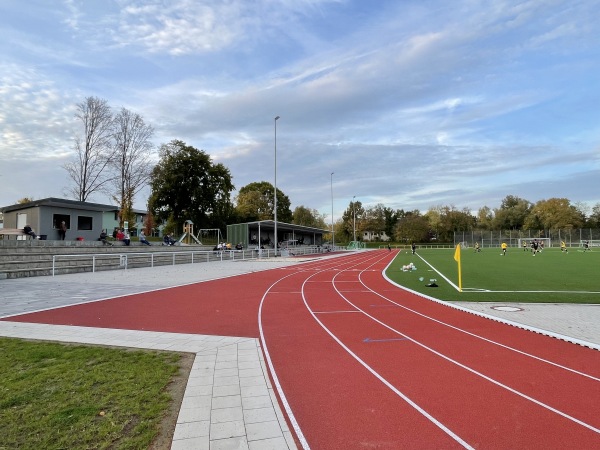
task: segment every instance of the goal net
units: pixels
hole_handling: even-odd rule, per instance
[[[220,229],[201,229],[198,233],[197,238],[201,243],[201,245],[210,246],[215,246],[219,243],[224,241]]]
[[[518,240],[518,244],[519,248],[525,248],[525,247],[529,249],[531,248],[531,243],[535,240],[537,240],[539,247],[543,248],[547,248],[552,246],[551,243],[551,239],[549,238],[519,238]]]

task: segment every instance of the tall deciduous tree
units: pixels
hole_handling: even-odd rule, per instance
[[[295,224],[317,228],[326,229],[327,227],[324,216],[315,209],[310,209],[302,205],[300,205],[294,209],[293,214],[292,223]]]
[[[579,211],[572,205],[568,199],[564,198],[550,198],[550,199],[538,201],[532,209],[530,214],[527,218],[525,224],[525,228],[532,229],[571,229],[583,226],[584,219]]]
[[[76,199],[80,201],[86,201],[93,193],[105,190],[110,178],[107,168],[111,159],[112,151],[111,143],[113,130],[113,119],[111,110],[106,101],[96,97],[89,97],[77,105],[77,111],[75,116],[81,123],[83,129],[81,135],[75,137],[75,145],[76,157],[74,161],[66,163],[63,167],[74,184],[72,187],[67,187],[67,191]]]
[[[414,212],[406,215],[398,220],[393,235],[396,241],[404,243],[415,242],[427,242],[429,239],[430,224],[426,217],[420,215],[417,210]]]
[[[483,206],[478,210],[477,217],[477,225],[479,229],[488,230],[492,229],[492,225],[494,216],[492,211],[489,207]]]
[[[238,215],[242,221],[266,220],[274,220],[274,188],[272,184],[265,181],[248,184],[240,189],[236,201],[236,210]],[[288,196],[283,193],[280,189],[277,189],[277,217],[278,221],[290,223],[292,220],[292,212],[290,208],[291,203]]]
[[[519,230],[523,228],[526,220],[530,213],[533,206],[530,201],[511,195],[504,198],[499,209],[495,209],[494,212],[493,229],[510,229]]]
[[[150,183],[152,192],[149,201],[149,208],[157,219],[169,223],[172,230],[178,233],[182,230],[183,222],[191,219],[197,232],[202,228],[213,228],[217,225],[226,221],[221,215],[225,211],[232,211],[231,193],[234,189],[229,170],[221,164],[213,164],[210,157],[203,151],[187,145],[183,141],[175,140],[167,144],[162,145],[159,151],[160,161],[153,169]]]
[[[114,152],[110,163],[114,174],[112,182],[113,186],[113,199],[120,204],[120,219],[121,223],[126,220],[133,221],[132,209],[135,195],[148,183],[152,170],[150,163],[151,154],[153,146],[151,140],[154,131],[152,127],[146,124],[141,116],[123,107],[114,118]]]

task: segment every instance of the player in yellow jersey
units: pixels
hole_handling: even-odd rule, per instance
[[[506,255],[507,247],[508,247],[506,243],[504,241],[501,245],[502,252],[501,254],[502,256]]]
[[[561,249],[561,253],[562,252],[568,253],[568,248],[567,250],[566,243],[563,241],[561,241],[560,245]]]

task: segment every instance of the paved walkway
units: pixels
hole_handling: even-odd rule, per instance
[[[177,423],[172,449],[253,449],[296,449],[292,435],[286,424],[270,383],[258,340],[250,338],[210,336],[157,332],[120,330],[9,322],[0,321],[0,335],[23,338],[191,352],[196,355]],[[0,318],[14,315],[158,289],[279,267],[304,261],[280,258],[275,260],[202,263],[196,264],[93,273],[87,273],[9,280],[0,280]],[[461,307],[558,335],[568,336],[600,348],[600,305],[518,304],[455,302]],[[504,307],[517,307],[515,312]]]

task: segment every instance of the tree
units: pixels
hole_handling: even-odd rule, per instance
[[[452,242],[454,238],[454,232],[463,231],[469,231],[473,229],[477,219],[473,216],[468,208],[464,208],[461,212],[453,205],[438,207],[438,210],[434,212],[430,210],[428,213],[437,220],[437,224],[435,228],[435,233],[438,240],[446,242]]]
[[[82,103],[78,104],[75,116],[83,126],[83,134],[75,138],[75,145],[76,159],[63,165],[69,177],[75,184],[66,190],[78,201],[85,201],[95,192],[105,190],[106,185],[110,180],[107,170],[112,154],[111,147],[112,131],[112,112],[106,101],[95,97],[88,97]]]
[[[360,201],[351,201],[347,209],[343,212],[341,220],[343,224],[340,236],[340,240],[344,239],[349,241],[354,240],[354,231],[356,226],[357,241],[361,234],[361,227],[365,230],[381,233],[384,229],[384,224],[383,213],[378,217],[381,219],[377,224],[375,218],[376,214],[381,211],[374,209],[365,211]],[[382,208],[382,204],[377,206]],[[371,212],[371,218],[369,216]]]
[[[19,204],[23,204],[28,203],[34,201],[34,198],[32,197],[24,197],[20,199],[15,203]]]
[[[155,223],[154,216],[151,210],[149,209],[148,213],[146,215],[144,223],[144,231],[147,236],[153,236],[154,234]]]
[[[493,228],[498,229],[511,229],[518,230],[523,229],[526,219],[530,213],[533,205],[528,201],[512,195],[508,195],[502,202],[500,208],[494,210]]]
[[[394,239],[398,242],[408,243],[411,242],[425,242],[429,241],[429,237],[430,225],[427,219],[419,214],[410,214],[400,219],[396,225],[394,231]]]
[[[491,230],[493,227],[493,221],[494,217],[493,212],[489,207],[483,206],[478,210],[477,217],[477,228],[484,230]]]
[[[592,211],[588,219],[589,223],[590,223],[590,227],[600,228],[600,203],[596,203],[592,208]]]
[[[265,181],[248,184],[240,189],[236,201],[236,212],[242,221],[269,220],[274,220],[274,188],[272,184]],[[291,204],[288,196],[283,193],[280,189],[277,189],[277,220],[283,222],[291,223],[293,215],[290,206]]]
[[[551,199],[538,201],[532,209],[525,222],[525,228],[530,229],[571,229],[583,226],[584,219],[579,211],[575,207],[571,205],[569,200],[565,198],[549,198]]]
[[[209,156],[203,151],[187,145],[183,141],[175,140],[167,144],[163,144],[159,151],[160,161],[153,169],[150,182],[151,192],[148,207],[158,220],[168,223],[172,230],[177,232],[182,230],[183,223],[187,220],[192,220],[196,230],[203,228],[213,228],[224,220],[221,215],[223,211],[231,210],[231,193],[234,189],[229,170],[221,164],[213,164]]]
[[[403,211],[401,210],[394,211],[393,209],[384,206],[383,210],[385,225],[385,232],[387,236],[393,236],[395,227]]]
[[[114,172],[112,180],[113,188],[113,198],[120,206],[120,226],[125,220],[132,221],[133,217],[132,209],[135,195],[148,183],[152,170],[150,163],[152,144],[150,140],[154,132],[152,126],[145,124],[141,116],[126,109],[122,108],[114,118],[114,149],[110,164]]]
[[[424,218],[425,217],[429,223],[430,229],[430,237],[437,239],[438,237],[438,231],[441,225],[441,212],[443,207],[440,205],[436,206],[431,206],[428,211],[424,214]]]
[[[325,222],[325,217],[319,213],[316,209],[310,209],[304,206],[300,205],[294,209],[292,217],[292,223],[294,224],[311,227],[325,229],[327,228],[327,224]]]

